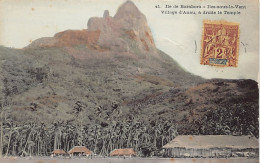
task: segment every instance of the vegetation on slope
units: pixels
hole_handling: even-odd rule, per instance
[[[2,90],[1,97],[1,109],[4,135],[3,140],[3,153],[7,155],[49,155],[53,149],[63,149],[67,151],[75,145],[84,145],[97,154],[107,155],[115,148],[133,147],[140,156],[157,155],[160,148],[179,134],[230,134],[237,135],[252,134],[258,137],[258,90],[256,82],[249,80],[205,80],[184,71],[180,66],[164,53],[160,52],[158,57],[142,54],[118,53],[109,51],[99,52],[84,46],[76,46],[74,47],[15,50],[1,47],[1,78],[0,82]]]

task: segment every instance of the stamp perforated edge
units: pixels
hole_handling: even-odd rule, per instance
[[[238,67],[238,61],[239,57],[238,52],[239,54],[240,37],[240,23],[234,22],[229,22],[225,20],[212,20],[204,19],[202,23],[203,23],[202,28],[201,42],[201,46],[200,51],[201,49],[200,56],[200,64],[203,65],[215,66],[222,67]],[[238,27],[238,33],[236,49],[236,62],[235,66],[220,65],[216,64],[204,64],[202,63],[203,57],[203,52],[204,42],[203,38],[204,34],[204,30],[205,26],[204,28],[205,23],[216,24],[234,25],[238,25],[239,29]]]

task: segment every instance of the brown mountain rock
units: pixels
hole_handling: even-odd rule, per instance
[[[138,9],[133,2],[127,1],[119,7],[117,12],[114,17],[110,17],[108,9],[104,11],[103,17],[94,17],[90,18],[87,25],[89,29],[77,30],[69,30],[58,33],[53,36],[55,37],[41,38],[36,40],[31,43],[27,48],[32,48],[57,47],[69,46],[82,45],[90,45],[90,47],[100,47],[101,49],[105,49],[117,52],[128,52],[138,50],[142,52],[148,52],[151,54],[157,54],[157,52],[150,29],[147,23],[146,17]]]

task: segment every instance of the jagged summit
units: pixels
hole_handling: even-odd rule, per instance
[[[128,1],[124,3],[118,8],[117,12],[114,17],[116,19],[124,19],[128,17],[137,17],[135,18],[141,17],[145,17],[140,11],[135,4],[131,1]]]
[[[103,16],[105,18],[109,17],[110,15],[109,16],[109,11],[107,10],[105,10]]]
[[[108,9],[104,11],[103,17],[94,17],[90,18],[87,25],[89,29],[85,30],[68,30],[57,34],[53,37],[47,38],[42,38],[34,41],[28,46],[29,48],[46,47],[55,47],[72,46],[80,44],[97,46],[101,48],[118,52],[129,52],[139,50],[143,52],[148,52],[152,54],[157,54],[157,52],[150,29],[147,23],[146,17],[140,11],[132,1],[127,1],[119,7],[117,12],[114,17],[110,17]],[[59,37],[61,36],[67,36],[65,37]]]
[[[98,39],[98,44],[103,47],[111,49],[117,51],[129,51],[136,48],[140,50],[149,52],[156,53],[156,48],[153,39],[152,34],[149,27],[148,27],[146,18],[138,9],[133,2],[127,1],[119,7],[117,12],[114,17],[107,16],[107,9],[105,12],[103,18],[94,17],[89,19],[88,24],[88,31],[94,31],[101,30],[99,41]]]

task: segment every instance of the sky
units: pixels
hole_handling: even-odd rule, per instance
[[[140,10],[146,17],[154,38],[157,48],[165,52],[178,62],[184,69],[194,74],[207,78],[249,79],[258,80],[259,76],[259,27],[258,0],[189,0],[132,0]],[[114,16],[119,6],[127,0],[124,0],[55,0],[0,0],[0,45],[16,48],[22,48],[28,45],[32,41],[42,37],[48,37],[52,36],[56,33],[69,29],[87,29],[87,23],[89,18],[94,17],[102,17],[104,10],[109,10],[111,16]],[[200,65],[200,53],[203,23],[203,19],[216,20],[222,20],[232,22],[240,23],[240,41],[239,50],[238,67],[220,67],[204,65]],[[165,15],[161,13],[165,5],[199,5],[203,6],[212,5],[234,5],[232,4],[246,6],[246,9],[232,9],[232,11],[240,11],[241,15],[178,15]],[[167,9],[171,11],[178,11],[182,9]],[[155,8],[158,4],[161,8]],[[204,9],[210,11],[214,9]],[[192,9],[184,9],[187,11]]]

